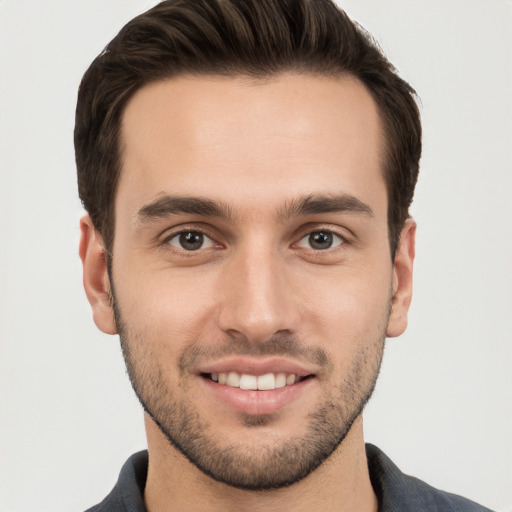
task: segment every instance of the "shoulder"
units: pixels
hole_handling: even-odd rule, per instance
[[[404,474],[398,468],[382,451],[373,445],[367,444],[366,448],[371,481],[380,503],[379,512],[396,512],[410,510],[417,512],[492,512],[491,510],[463,497],[437,489],[418,479]]]
[[[86,510],[85,512],[125,512],[126,510],[120,498],[109,495],[100,503]]]
[[[131,456],[122,467],[118,480],[114,487],[107,497],[100,503],[86,510],[86,512],[146,512],[143,500],[143,494],[147,475],[148,459],[148,455],[147,451],[142,451]]]

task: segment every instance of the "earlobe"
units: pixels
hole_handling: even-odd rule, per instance
[[[412,218],[408,218],[402,230],[398,247],[395,255],[393,273],[393,293],[391,309],[386,335],[389,337],[395,337],[400,335],[406,330],[408,312],[412,297],[413,270],[413,266],[415,254],[415,242],[416,224]]]
[[[102,237],[95,228],[88,214],[84,215],[80,221],[80,228],[81,234],[79,252],[83,267],[83,283],[86,294],[92,309],[94,322],[99,329],[108,334],[116,334],[117,330],[111,300],[111,294],[110,282],[107,269],[107,262]]]

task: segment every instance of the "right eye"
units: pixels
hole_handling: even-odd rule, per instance
[[[323,251],[340,246],[345,242],[340,235],[328,230],[318,230],[310,233],[305,236],[298,242],[297,246],[303,248],[313,249],[317,251]]]
[[[199,231],[188,230],[177,233],[168,239],[167,243],[181,250],[189,251],[197,251],[201,249],[207,249],[215,246],[214,241],[210,237]]]

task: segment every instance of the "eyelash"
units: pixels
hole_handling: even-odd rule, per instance
[[[312,250],[319,253],[328,251],[332,249],[333,250],[347,242],[346,238],[340,234],[330,229],[314,229],[316,230],[310,231],[300,238],[299,241],[292,245],[300,247],[301,241],[308,239],[309,244],[310,246],[312,242],[311,237],[314,235],[327,235],[331,237],[331,245],[328,247],[323,249],[311,247],[303,247],[303,248]]]
[[[209,234],[206,230],[199,228],[195,227],[187,228],[186,227],[170,234],[163,239],[160,244],[162,246],[166,249],[186,256],[192,256],[196,255],[205,250],[202,246],[196,250],[187,250],[182,247],[173,246],[170,241],[181,236],[192,233],[200,235],[211,242],[211,246],[205,249],[215,248],[222,248],[222,244],[215,241],[214,237]]]
[[[179,252],[181,255],[192,256],[199,254],[205,250],[223,248],[223,245],[216,241],[206,230],[196,227],[190,228],[183,228],[178,231],[171,233],[162,240],[161,245],[175,252]],[[347,236],[330,227],[316,227],[306,232],[302,231],[302,235],[297,241],[292,244],[292,247],[299,247],[313,252],[317,254],[325,253],[329,253],[351,242]],[[177,247],[170,243],[172,239],[191,233],[198,234],[210,241],[211,245],[206,248],[202,246],[195,250],[188,250],[182,247]],[[321,234],[331,235],[334,239],[332,244],[337,243],[334,247],[331,246],[324,249],[316,249],[312,247],[300,247],[299,244],[305,239],[315,234]]]

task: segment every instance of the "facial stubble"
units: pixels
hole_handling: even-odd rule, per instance
[[[255,491],[262,491],[291,485],[306,477],[323,463],[340,445],[372,395],[380,369],[384,348],[386,319],[378,325],[372,341],[363,340],[351,365],[337,384],[330,387],[321,403],[306,418],[302,434],[289,438],[277,445],[273,441],[267,445],[225,444],[211,434],[210,424],[189,399],[183,379],[180,384],[180,399],[177,393],[167,385],[164,375],[170,370],[162,365],[162,359],[153,353],[151,345],[142,335],[130,329],[121,312],[112,287],[112,304],[128,374],[134,391],[145,411],[152,419],[172,446],[180,452],[203,473],[216,480],[236,488]],[[271,353],[286,356],[304,354],[311,359],[323,360],[326,368],[332,366],[329,356],[321,349],[316,349],[315,356],[308,354],[308,349],[300,348],[298,340],[290,335],[280,335],[258,346],[233,338],[217,353],[244,356],[261,352],[272,346]],[[243,415],[241,419],[244,427],[255,429],[254,435],[258,436],[257,428],[269,428],[275,419],[271,416],[259,416]],[[183,356],[175,371],[184,376],[190,358]],[[200,352],[193,359],[200,359]]]

